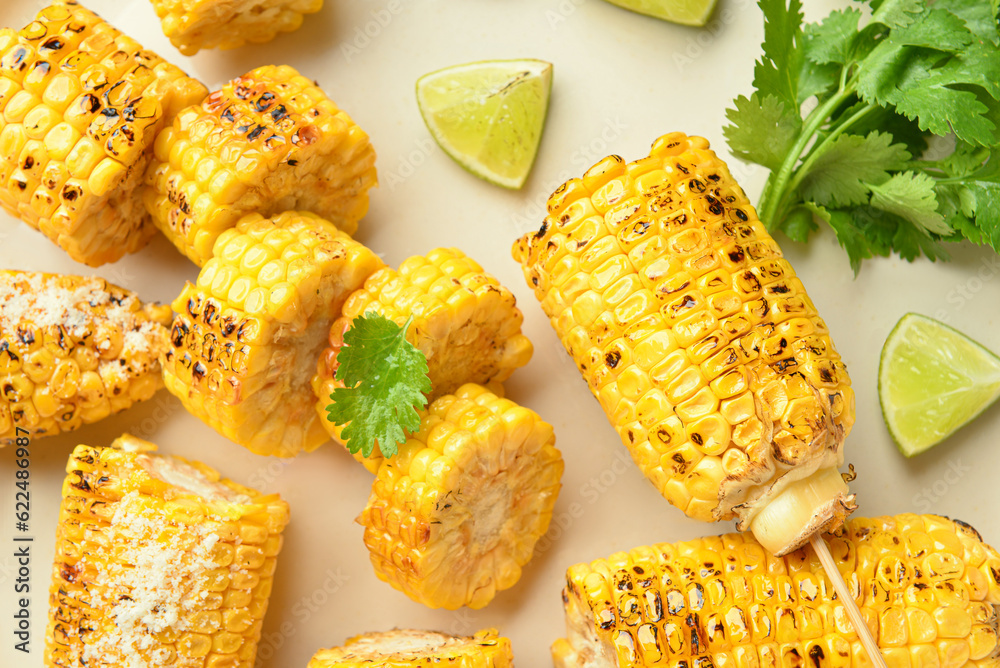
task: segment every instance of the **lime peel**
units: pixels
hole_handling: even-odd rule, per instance
[[[494,184],[513,189],[522,187],[530,172],[536,156],[545,122],[552,79],[552,65],[545,61],[530,59],[483,61],[454,66],[430,73],[420,78],[416,85],[417,102],[426,125],[439,146],[466,170]]]
[[[635,12],[679,24],[697,27],[702,27],[707,24],[715,8],[716,0],[605,0],[610,3]]]
[[[902,317],[887,338],[881,353],[878,381],[878,391],[884,419],[890,434],[903,454],[910,457],[931,448],[971,421],[1000,397],[1000,359],[990,351],[958,331],[933,319],[914,313],[908,313]]]

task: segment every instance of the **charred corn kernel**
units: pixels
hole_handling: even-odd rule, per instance
[[[214,470],[200,463],[152,454],[156,446],[126,434],[108,447],[77,446],[68,462],[56,540],[45,655],[46,666],[87,666],[97,668],[148,666],[252,666],[289,510],[277,495],[266,495],[223,478]],[[232,557],[247,552],[256,556],[251,560]]]
[[[554,446],[554,430],[535,413],[474,384],[466,384],[454,394],[437,398],[422,418],[419,431],[411,435],[396,456],[382,460],[368,503],[358,520],[365,527],[364,538],[377,576],[413,599],[433,608],[455,609],[463,605],[478,609],[489,603],[497,592],[515,585],[537,542],[547,529],[560,486],[563,462],[560,452]]]
[[[201,267],[211,256],[215,240],[247,213],[269,216],[293,209],[311,211],[333,222],[339,228],[352,235],[368,207],[368,190],[376,184],[375,154],[367,135],[313,83],[288,66],[264,66],[231,81],[197,105],[185,108],[157,138],[154,157],[146,173],[144,202],[155,223],[180,251]]]
[[[328,437],[314,410],[315,399],[310,384],[317,359],[325,347],[329,329],[348,295],[383,264],[372,252],[317,215],[301,212],[286,212],[269,219],[251,213],[217,238],[213,257],[200,272],[196,285],[188,284],[172,306],[176,313],[163,366],[165,386],[196,416],[228,438],[258,454],[289,456],[319,447]]]
[[[44,8],[34,21],[19,32],[0,28],[0,204],[63,248],[74,260],[96,267],[142,248],[156,231],[143,207],[140,191],[144,172],[152,154],[155,134],[171,122],[179,109],[199,101],[208,93],[205,87],[73,1]]]
[[[316,409],[331,436],[338,440],[341,428],[326,420],[330,395],[341,383],[334,378],[337,367],[337,354],[343,344],[343,336],[355,318],[373,310],[402,326],[412,315],[413,319],[407,331],[407,339],[423,352],[427,359],[432,388],[429,401],[453,392],[465,383],[494,384],[504,381],[518,368],[529,361],[533,350],[529,339],[521,333],[522,315],[516,306],[513,294],[473,260],[457,249],[440,248],[422,256],[413,256],[404,261],[398,271],[387,267],[373,274],[345,303],[342,315],[331,328],[328,347],[320,359],[313,385],[317,398]],[[373,473],[377,470],[381,456],[377,448],[369,458],[356,455]]]
[[[0,445],[14,443],[18,436],[41,437],[71,431],[150,398],[162,385],[159,356],[168,349],[169,307],[142,303],[135,294],[95,277],[82,277],[9,270],[0,272],[0,406]]]
[[[198,50],[215,48],[228,49],[236,48],[248,43],[263,43],[273,40],[279,33],[294,31],[300,27],[306,14],[318,12],[322,7],[322,0],[238,0],[223,3],[216,0],[151,0],[154,10],[161,21],[162,29],[173,45],[185,55],[194,55]]]
[[[648,158],[627,164],[617,155],[599,161],[582,178],[569,180],[551,196],[541,229],[518,240],[512,251],[551,322],[641,470],[669,501],[691,516],[706,521],[736,518],[778,554],[800,545],[819,528],[835,529],[853,508],[853,498],[835,470],[843,461],[842,443],[854,420],[854,397],[845,368],[814,305],[735,180],[704,139],[675,133],[657,139]]]
[[[728,534],[685,542],[647,546],[569,568],[563,596],[568,636],[552,645],[556,668],[591,667],[689,666],[747,668],[765,666],[801,666],[857,668],[871,665],[817,557],[807,546],[780,558],[771,557],[749,534]],[[998,619],[1000,602],[1000,556],[968,525],[937,516],[906,515],[850,520],[826,540],[889,666],[1000,666]],[[940,590],[950,593],[943,602],[925,594]],[[969,582],[981,580],[989,586],[971,590]],[[946,543],[936,541],[932,536],[948,536]]]
[[[455,636],[437,632],[403,629],[396,629],[391,631],[362,634],[349,639],[342,647],[321,650],[314,655],[307,668],[405,668],[431,664],[443,664],[456,668],[512,668],[514,664],[510,641],[505,637],[499,636],[495,629],[484,629],[471,636]]]

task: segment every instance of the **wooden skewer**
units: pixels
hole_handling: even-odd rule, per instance
[[[826,542],[820,534],[816,533],[810,537],[810,543],[818,557],[828,577],[831,581],[846,612],[867,653],[870,663],[877,668],[887,668],[884,658],[849,589],[835,562]]]

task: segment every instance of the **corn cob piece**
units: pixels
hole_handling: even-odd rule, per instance
[[[215,240],[247,213],[268,216],[295,209],[315,212],[351,235],[368,209],[368,190],[376,184],[375,154],[367,135],[313,83],[288,66],[264,66],[231,81],[200,103],[180,111],[173,124],[157,136],[154,157],[147,169],[144,202],[155,223],[184,255],[202,267],[211,257]]]
[[[667,666],[735,668],[791,666],[858,668],[871,665],[812,548],[802,548],[781,558],[771,557],[748,534],[728,534],[674,544],[656,544],[569,568],[564,594],[568,637],[557,641],[552,648],[556,668]],[[849,520],[828,542],[889,667],[944,668],[1000,666],[997,617],[1000,612],[1000,555],[966,524],[938,516],[905,514],[893,517]]]
[[[836,468],[843,463],[842,444],[854,421],[854,399],[846,369],[803,286],[726,167],[703,138],[674,133],[657,139],[648,158],[627,164],[618,155],[601,160],[582,177],[565,183],[551,196],[542,229],[515,242],[513,253],[551,322],[640,469],[670,502],[692,517],[707,521],[738,518],[740,530],[748,528],[770,549],[780,554],[804,543],[817,529],[834,530],[855,506]]]
[[[512,668],[514,664],[510,640],[499,635],[495,629],[486,629],[468,637],[454,636],[436,632],[402,629],[392,631],[362,634],[349,639],[342,647],[320,650],[309,663],[307,668],[406,668],[435,663],[446,664],[454,668]]]
[[[441,397],[431,404],[419,427],[393,457],[382,461],[368,502],[358,521],[365,527],[364,538],[377,576],[413,599],[433,608],[484,607],[498,592],[514,585],[533,552],[536,541],[546,532],[560,487],[563,459],[555,447],[553,429],[533,412],[476,385],[467,383],[454,394]]]
[[[134,294],[101,279],[8,270],[0,272],[0,383],[0,445],[13,443],[21,428],[34,438],[70,431],[99,420],[149,398],[162,386],[159,357],[168,348],[169,307],[153,304],[142,304]]]
[[[215,256],[200,272],[196,285],[188,284],[172,306],[176,313],[163,368],[166,387],[196,416],[223,435],[254,452],[285,457],[314,449],[329,439],[314,410],[315,399],[310,384],[316,362],[326,344],[327,334],[346,297],[383,264],[374,253],[313,213],[286,212],[270,219],[252,213],[221,235],[214,248]]]
[[[196,102],[208,94],[205,87],[73,1],[44,8],[33,22],[19,32],[0,28],[0,205],[62,247],[72,259],[93,266],[112,262],[145,246],[156,230],[143,206],[140,191],[145,168],[152,154],[155,136],[180,109]]]
[[[126,434],[106,448],[79,445],[69,458],[57,531],[45,656],[45,666],[104,668],[141,668],[157,666],[253,666],[270,593],[275,565],[289,513],[287,504],[275,495],[266,495],[221,478],[216,471],[200,463],[152,454],[156,446]]]
[[[338,353],[343,344],[343,337],[354,319],[372,310],[403,326],[412,315],[413,320],[407,331],[407,339],[423,352],[427,359],[432,388],[429,401],[453,392],[466,383],[490,385],[493,390],[517,368],[529,362],[533,350],[530,340],[521,333],[522,315],[516,306],[514,295],[473,260],[457,249],[438,248],[423,256],[413,256],[403,262],[398,271],[387,267],[373,274],[344,304],[343,313],[330,329],[329,344],[319,361],[313,387],[317,398],[316,409],[331,436],[339,441],[342,428],[326,420],[331,392],[343,384],[335,379]],[[370,457],[355,456],[373,472],[377,470],[381,456],[377,448]]]
[[[186,55],[193,55],[201,49],[234,49],[249,43],[263,43],[271,41],[280,33],[297,30],[302,24],[305,14],[318,12],[322,8],[323,0],[239,0],[224,2],[217,0],[151,0],[154,9],[161,22],[163,32],[180,52]]]

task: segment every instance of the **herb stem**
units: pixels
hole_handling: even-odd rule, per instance
[[[788,193],[795,192],[803,180],[808,174],[816,162],[829,148],[831,144],[856,122],[876,109],[872,105],[866,105],[835,128],[811,151],[796,171],[788,186]]]
[[[839,91],[828,100],[810,113],[798,138],[783,162],[773,183],[768,183],[770,195],[761,197],[759,211],[761,220],[768,229],[774,229],[780,222],[777,218],[780,206],[787,198],[788,186],[796,164],[811,140],[835,109],[853,94],[853,86],[849,85]]]

